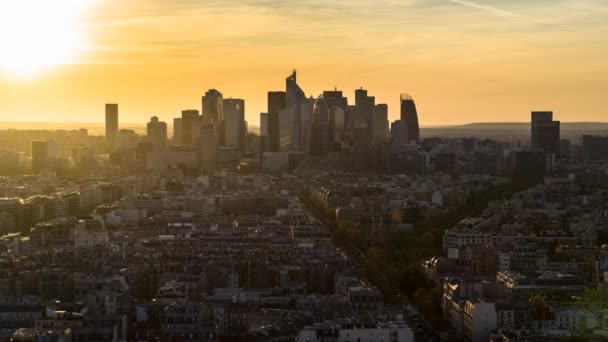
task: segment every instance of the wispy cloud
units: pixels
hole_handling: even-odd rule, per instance
[[[524,16],[520,14],[498,8],[488,5],[481,4],[465,0],[449,0],[450,2],[462,5],[468,7],[481,10],[500,17],[516,19],[524,21],[531,23],[537,23],[536,21],[528,17]]]

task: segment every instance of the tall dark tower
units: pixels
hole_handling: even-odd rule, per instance
[[[280,147],[280,121],[279,114],[286,106],[286,92],[278,91],[272,91],[268,93],[268,123],[268,134],[270,141],[270,151],[275,152],[279,151]]]
[[[532,147],[542,149],[546,152],[555,154],[556,158],[559,156],[560,148],[560,121],[553,121],[553,112],[547,111],[536,111],[531,113],[531,141]]]
[[[115,143],[118,136],[118,104],[105,104],[105,134],[106,144],[111,147],[113,147]]]
[[[405,124],[406,128],[406,142],[409,143],[414,142],[419,143],[420,141],[419,125],[418,116],[415,103],[412,97],[406,94],[401,94],[400,103],[401,101],[401,110],[400,117],[401,121]]]

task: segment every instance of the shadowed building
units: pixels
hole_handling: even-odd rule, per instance
[[[158,117],[153,116],[150,121],[147,125],[147,131],[148,141],[151,143],[154,150],[163,149],[166,147],[167,141],[167,123],[159,121]]]
[[[553,112],[547,111],[541,112],[537,111],[531,113],[531,139],[532,147],[544,150],[545,152],[554,154],[555,156],[559,156],[560,146],[560,121],[553,121]]]
[[[110,147],[114,147],[118,134],[118,104],[105,104],[105,132],[106,144]]]
[[[237,147],[242,153],[246,153],[246,134],[245,109],[245,101],[241,99],[223,99],[224,117],[225,145],[228,146]]]
[[[183,131],[182,118],[174,118],[173,125],[173,136],[172,141],[173,139],[173,144],[177,144],[178,145],[182,144],[183,138]]]
[[[267,135],[269,140],[271,152],[277,152],[280,148],[281,131],[280,114],[286,107],[286,92],[278,91],[268,92],[268,97],[267,126]],[[286,124],[287,118],[284,117],[283,123]],[[287,131],[291,132],[288,126]]]
[[[313,114],[311,123],[310,155],[321,156],[325,156],[329,151],[329,106],[321,94],[314,104]]]
[[[222,121],[224,119],[223,106],[223,97],[222,93],[215,89],[209,89],[205,94],[202,99],[202,113],[203,117],[212,119],[216,122]]]
[[[409,143],[413,142],[418,143],[420,142],[420,137],[418,116],[415,103],[412,97],[406,94],[402,94],[400,98],[401,108],[400,117],[401,121],[405,124],[406,130],[406,142]]]
[[[196,135],[200,135],[198,133],[194,134],[193,133],[194,130],[199,130],[198,123],[200,123],[199,116],[199,110],[183,110],[182,113],[181,127],[181,131],[182,139],[180,143],[184,145],[192,145],[194,141],[193,137]]]

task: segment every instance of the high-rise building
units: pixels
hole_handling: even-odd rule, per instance
[[[388,137],[388,106],[385,104],[377,104],[374,109],[372,128],[372,135],[373,143],[378,143],[385,142]]]
[[[33,173],[37,174],[43,171],[47,168],[48,156],[48,146],[47,141],[31,141],[31,162],[32,162],[31,166]]]
[[[402,120],[395,120],[391,125],[391,145],[399,145],[408,144],[407,129],[407,124]]]
[[[260,159],[264,152],[271,152],[271,139],[269,135],[269,117],[268,113],[260,113],[260,141],[259,145],[260,149]]]
[[[223,97],[222,93],[215,89],[209,89],[205,94],[202,99],[202,113],[203,117],[212,119],[216,122],[224,120],[223,103]]]
[[[217,145],[216,128],[213,119],[209,118],[204,118],[200,127],[201,131],[200,136],[200,171],[204,173],[211,173],[215,171],[217,162]]]
[[[191,110],[182,110],[182,118],[181,122],[182,130],[182,139],[181,144],[186,145],[192,145],[194,141],[193,142],[193,131],[201,129],[199,124],[198,126],[199,120],[199,111],[190,109]],[[194,135],[198,135],[198,133],[194,134]]]
[[[372,136],[373,128],[373,118],[375,106],[375,97],[369,96],[367,90],[360,88],[355,91],[355,115],[354,120],[353,127],[360,127],[364,124],[368,130],[368,138]]]
[[[416,143],[420,143],[420,137],[418,116],[415,103],[412,97],[406,94],[402,94],[400,98],[401,110],[400,117],[401,121],[405,124],[406,128],[406,139],[407,143],[415,142]]]
[[[560,142],[560,121],[553,121],[553,112],[547,111],[536,111],[531,113],[531,139],[532,147],[544,150],[545,152],[554,154],[555,156],[559,156]]]
[[[304,153],[310,149],[311,127],[311,120],[313,116],[314,106],[316,100],[311,97],[309,99],[304,99],[300,102],[298,116],[299,114],[299,142],[297,147],[297,151]]]
[[[153,116],[147,124],[147,133],[148,141],[152,144],[153,150],[163,149],[166,147],[167,139],[167,123],[159,121],[158,116]]]
[[[173,139],[173,144],[181,145],[183,141],[183,129],[182,118],[174,118],[173,123],[173,136],[172,141]]]
[[[105,132],[106,144],[110,147],[114,147],[118,134],[118,104],[105,104]]]
[[[330,116],[329,123],[330,127],[329,136],[330,143],[335,146],[339,147],[341,141],[341,137],[344,131],[346,126],[345,117],[345,111],[342,107],[334,106],[330,108]]]
[[[245,101],[241,99],[223,99],[224,117],[225,143],[226,146],[238,147],[242,154],[246,152],[245,104]]]
[[[279,149],[285,151],[302,151],[303,129],[302,123],[307,120],[302,118],[302,103],[307,101],[306,95],[297,82],[297,74],[295,69],[292,74],[286,78],[285,104],[279,112]]]
[[[287,122],[294,118],[283,115],[282,122],[280,116],[286,106],[286,92],[276,91],[268,92],[268,123],[268,135],[270,142],[270,151],[275,152],[279,151],[281,144],[281,140],[282,136],[289,136],[291,129],[288,128],[292,125]],[[281,128],[285,126],[285,132],[281,132]]]
[[[332,91],[323,91],[323,97],[329,109],[329,143],[335,147],[331,149],[336,149],[337,145],[334,144],[339,141],[339,135],[344,129],[344,115],[348,107],[348,102],[347,98],[343,96],[343,92],[336,89]]]
[[[327,104],[322,95],[315,101],[311,123],[311,128],[310,132],[311,136],[310,141],[310,147],[309,154],[317,156],[325,156],[329,151],[329,109]]]

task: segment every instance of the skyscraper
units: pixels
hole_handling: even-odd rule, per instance
[[[260,150],[260,158],[263,152],[271,152],[271,139],[269,133],[269,117],[268,113],[260,113],[260,146],[259,144]]]
[[[217,122],[224,120],[223,103],[223,97],[222,93],[215,89],[209,89],[205,94],[202,99],[202,113],[203,117],[212,119]]]
[[[390,132],[391,136],[391,144],[395,146],[399,145],[408,144],[407,133],[407,128],[406,123],[402,120],[396,120],[391,124],[391,128]]]
[[[367,90],[360,88],[355,91],[355,115],[353,125],[353,127],[362,127],[363,124],[367,127],[368,131],[367,138],[371,137],[373,128],[373,116],[375,105],[375,97],[369,96]]]
[[[215,172],[217,160],[217,145],[216,128],[213,119],[209,118],[203,118],[200,128],[201,131],[200,136],[200,143],[199,147],[200,155],[200,171],[204,173],[210,173]]]
[[[167,123],[159,121],[158,117],[153,116],[150,121],[147,125],[147,132],[148,140],[152,145],[154,151],[166,148],[167,138]]]
[[[310,132],[311,136],[310,141],[310,155],[323,156],[329,152],[329,110],[328,105],[322,94],[316,101],[314,105],[313,114],[311,120],[311,128]]]
[[[225,143],[226,146],[238,147],[242,153],[247,152],[244,150],[246,137],[246,129],[244,132],[245,122],[245,101],[241,99],[223,99],[224,117]]]
[[[279,151],[281,144],[281,129],[289,118],[284,117],[283,123],[280,123],[280,113],[286,108],[286,92],[276,91],[268,92],[268,135],[270,142],[270,148],[271,152],[275,152]]]
[[[554,154],[555,156],[559,156],[560,144],[560,121],[553,121],[553,112],[547,111],[536,111],[531,113],[531,139],[532,147],[544,150],[545,152]]]
[[[105,104],[105,132],[106,144],[110,147],[114,147],[118,134],[118,104]]]
[[[31,165],[33,173],[37,174],[41,172],[46,169],[48,160],[48,146],[47,141],[31,141],[31,160],[32,164]]]
[[[173,144],[181,145],[183,141],[183,129],[182,118],[174,118],[173,123],[173,136],[172,141],[173,139]]]
[[[285,107],[279,111],[279,132],[280,136],[279,149],[290,151],[302,151],[303,128],[302,123],[307,120],[302,118],[302,103],[307,101],[306,95],[297,82],[297,74],[295,69],[292,74],[286,78]]]
[[[406,143],[413,143],[411,142],[420,143],[420,137],[418,116],[415,103],[412,97],[406,94],[402,94],[400,98],[401,107],[400,120],[405,124],[406,128]]]
[[[192,145],[193,141],[193,130],[199,130],[201,125],[197,125],[199,117],[199,111],[190,109],[191,110],[182,110],[182,118],[181,122],[182,130],[182,139],[181,144],[186,145]],[[199,135],[197,131],[197,135]]]
[[[385,104],[379,104],[374,107],[372,130],[372,137],[373,143],[378,143],[386,141],[388,137],[388,106]]]

